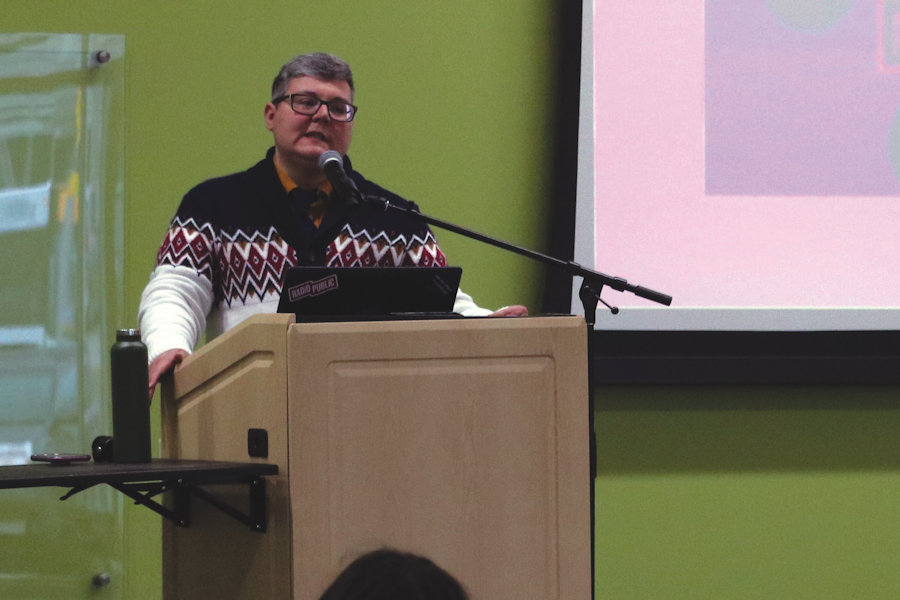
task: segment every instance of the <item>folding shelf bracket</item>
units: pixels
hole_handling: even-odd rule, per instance
[[[256,477],[247,483],[249,490],[249,510],[245,513],[198,486],[181,479],[170,481],[131,483],[121,482],[105,482],[110,486],[134,500],[136,504],[142,505],[170,520],[180,527],[190,527],[190,499],[192,494],[257,532],[266,532],[266,487],[264,478]],[[173,507],[169,508],[154,500],[153,497],[170,490],[174,493]],[[74,487],[59,500],[65,500],[95,484]]]

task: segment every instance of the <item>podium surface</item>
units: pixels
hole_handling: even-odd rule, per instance
[[[278,465],[279,475],[268,478],[268,530],[264,535],[241,529],[214,513],[194,514],[190,530],[164,525],[164,590],[167,597],[316,599],[347,563],[365,552],[387,546],[426,555],[459,579],[474,598],[573,599],[590,597],[590,493],[586,334],[584,321],[577,317],[498,318],[294,324],[293,314],[256,315],[187,358],[164,388],[163,411],[164,455],[171,458],[270,462]],[[260,455],[259,430],[265,431],[267,455]]]

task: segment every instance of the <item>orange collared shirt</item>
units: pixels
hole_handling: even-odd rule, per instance
[[[317,188],[323,194],[317,194],[317,198],[313,201],[309,208],[308,216],[312,220],[316,227],[320,226],[327,209],[327,200],[333,190],[330,181],[326,180]],[[277,160],[273,160],[278,176],[286,192],[290,193],[294,189],[299,187],[284,170],[280,166]]]

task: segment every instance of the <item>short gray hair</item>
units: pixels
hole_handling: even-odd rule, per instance
[[[297,56],[284,64],[272,84],[272,96],[273,100],[285,94],[289,85],[290,81],[298,77],[308,76],[327,81],[345,81],[349,86],[351,94],[351,102],[355,93],[352,72],[348,64],[343,60],[332,54],[317,52]]]

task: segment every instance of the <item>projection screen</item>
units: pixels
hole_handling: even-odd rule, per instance
[[[598,309],[597,328],[637,330],[900,330],[900,0],[767,0],[732,2],[717,0],[662,1],[586,0],[583,11],[576,261],[589,268],[674,296],[671,308],[607,289],[602,298],[622,308],[618,316]],[[580,312],[576,281],[572,311]]]

